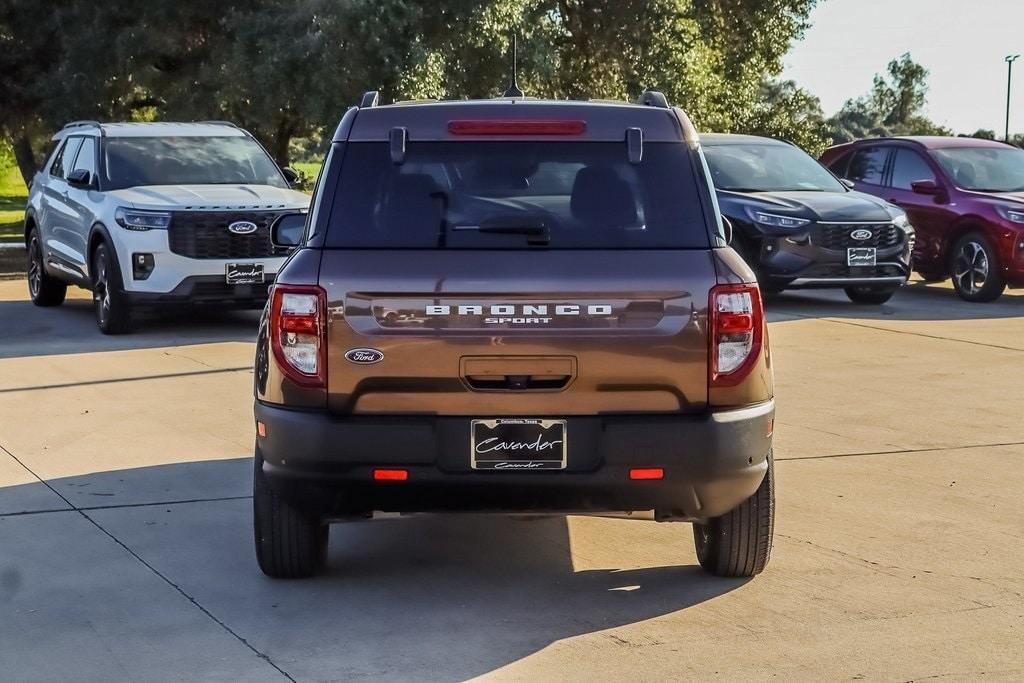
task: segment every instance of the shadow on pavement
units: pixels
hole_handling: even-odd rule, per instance
[[[251,460],[240,458],[227,461],[182,463],[59,479],[49,482],[79,506],[109,504],[85,513],[129,550],[288,673],[298,679],[469,679],[522,659],[566,638],[618,627],[676,612],[736,589],[746,581],[712,578],[690,564],[690,525],[671,525],[672,548],[657,547],[654,557],[679,558],[680,564],[619,570],[611,568],[576,570],[573,562],[592,567],[591,556],[608,557],[608,547],[635,533],[636,543],[652,543],[651,522],[599,520],[573,529],[564,516],[426,515],[332,525],[327,571],[315,579],[288,582],[266,579],[257,568],[252,547],[251,500],[230,497],[250,487]],[[77,611],[96,628],[102,628],[104,601],[116,592],[125,563],[142,564],[126,552],[110,570],[92,574],[95,585],[83,586]],[[36,586],[25,594],[0,587],[0,601],[17,620],[32,607],[32,596],[46,595],[45,586]],[[0,571],[28,582],[36,568],[21,565],[17,543],[6,545]],[[20,529],[22,539],[36,520],[70,511],[0,517],[0,531]],[[158,631],[161,614],[142,602],[125,618],[154,633]],[[65,556],[66,542],[52,537],[52,562],[74,572],[75,558]],[[56,620],[50,628],[57,643],[74,640],[60,630],[73,627]],[[650,642],[630,643],[628,634],[606,635],[617,646],[637,648]],[[20,644],[40,651],[20,658],[44,657],[48,644]],[[0,500],[18,495],[19,486],[0,488]],[[101,502],[89,493],[114,494]],[[204,500],[203,493],[218,493],[224,497]],[[169,496],[194,502],[168,503]]]
[[[164,347],[231,341],[250,342],[255,341],[260,311],[207,308],[155,310],[142,318],[136,330],[127,335],[105,336],[97,330],[91,301],[77,298],[68,300],[59,307],[47,308],[36,307],[28,300],[0,301],[0,337],[0,358],[9,358]]]
[[[808,318],[832,317],[867,320],[932,321],[996,319],[1024,317],[1024,296],[1010,289],[997,301],[989,303],[972,303],[961,300],[949,286],[930,284],[914,281],[899,290],[886,304],[878,305],[855,304],[849,301],[842,289],[800,290],[788,290],[768,298],[765,307],[770,321],[780,320],[790,316]]]

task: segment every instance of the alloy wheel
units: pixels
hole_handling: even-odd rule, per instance
[[[93,298],[96,305],[99,318],[101,322],[105,322],[109,316],[110,306],[110,293],[108,283],[106,260],[99,253],[96,258],[93,293]]]
[[[37,238],[33,236],[29,248],[28,281],[31,294],[33,298],[38,297],[41,289],[42,281],[42,263],[41,252]]]
[[[964,243],[954,260],[953,278],[960,289],[970,295],[975,295],[983,288],[989,277],[990,267],[988,257],[983,246],[975,241],[969,241]]]

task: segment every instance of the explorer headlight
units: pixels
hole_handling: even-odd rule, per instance
[[[800,228],[812,222],[807,219],[771,214],[748,207],[746,211],[750,219],[756,223],[767,226],[791,229]]]
[[[123,207],[118,207],[115,212],[115,220],[122,227],[130,230],[143,231],[154,229],[168,229],[171,219],[171,214],[167,212],[148,211],[131,209]]]

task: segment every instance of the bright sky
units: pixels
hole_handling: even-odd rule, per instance
[[[906,52],[930,71],[927,115],[957,132],[970,133],[980,128],[994,129],[1001,138],[1004,129],[1007,68],[1004,58],[1009,54],[1024,54],[1024,0],[822,0],[810,17],[812,25],[801,42],[795,44],[785,59],[784,78],[792,79],[819,98],[827,115],[835,113],[847,99],[867,93],[875,73],[884,71],[888,62]],[[1010,132],[1024,132],[1024,56],[1014,64]]]

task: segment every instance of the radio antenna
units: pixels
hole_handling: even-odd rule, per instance
[[[517,84],[517,36],[514,32],[512,36],[511,55],[512,59],[511,82],[509,86],[503,94],[503,97],[516,98],[520,98],[524,97],[524,93],[520,89]]]

